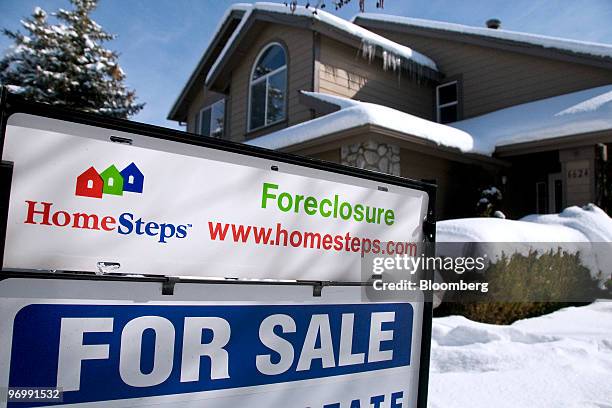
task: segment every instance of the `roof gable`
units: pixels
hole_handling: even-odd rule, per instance
[[[238,24],[246,8],[251,5],[237,4],[226,11],[213,35],[211,40],[195,68],[173,105],[167,117],[169,120],[184,121],[187,119],[187,114],[188,102],[201,87],[204,82],[207,73],[221,51],[222,47],[233,32]]]
[[[377,56],[383,58],[384,68],[399,69],[403,68],[412,71],[417,71],[421,77],[437,78],[437,67],[434,61],[428,57],[405,46],[394,42],[357,25],[322,10],[316,10],[299,6],[293,9],[282,4],[272,3],[254,3],[251,7],[246,9],[240,23],[210,69],[206,78],[206,85],[214,89],[215,82],[222,73],[224,68],[242,40],[248,37],[249,29],[259,20],[270,22],[304,27],[331,37],[348,44],[362,48],[364,56],[371,59]]]

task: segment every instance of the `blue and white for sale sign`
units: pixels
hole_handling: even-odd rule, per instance
[[[399,408],[416,406],[423,309],[423,303],[390,302],[362,302],[359,287],[326,287],[321,297],[312,297],[312,287],[234,284],[177,284],[174,296],[162,296],[159,282],[138,283],[17,278],[0,281],[0,359],[0,388],[7,392],[3,405],[8,407],[60,405],[114,407],[152,406],[161,407],[200,407]],[[27,399],[27,394],[16,390],[58,390],[57,399]]]

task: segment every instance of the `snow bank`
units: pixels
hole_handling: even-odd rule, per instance
[[[519,143],[612,129],[612,84],[582,91],[567,94],[515,106],[454,123],[450,126],[460,129],[472,135],[475,141],[472,152],[491,156],[496,147]]]
[[[525,217],[520,220],[523,222],[529,222],[544,225],[555,225],[573,229],[584,235],[589,242],[612,242],[612,219],[602,210],[594,204],[590,204],[581,208],[576,206],[569,207],[559,214],[531,215]]]
[[[429,406],[433,408],[461,407],[482,408],[528,407],[532,408],[583,407],[609,407],[612,400],[612,388],[609,381],[612,375],[612,302],[600,301],[587,306],[567,308],[545,316],[518,321],[509,326],[498,326],[473,322],[463,317],[455,316],[434,319],[433,326],[429,397]]]
[[[244,27],[251,14],[256,10],[285,15],[294,15],[322,22],[331,26],[335,29],[361,40],[363,49],[371,57],[378,46],[385,59],[385,69],[389,65],[396,67],[397,58],[437,71],[436,63],[428,57],[405,46],[394,42],[346,20],[320,9],[315,12],[313,7],[306,8],[302,6],[297,6],[294,11],[289,7],[283,4],[262,2],[251,4],[239,4],[231,7],[226,14],[235,9],[245,11],[240,23],[237,27],[208,73],[206,80],[206,85],[216,73],[221,62]]]
[[[592,56],[612,58],[612,46],[606,44],[573,40],[549,36],[525,33],[501,29],[491,29],[483,27],[477,27],[451,23],[406,17],[372,13],[364,13],[356,16],[350,21],[354,21],[358,19],[383,22],[452,32],[456,33],[483,36],[501,40],[528,44],[545,48],[549,48],[577,54],[594,55]]]
[[[441,221],[437,223],[436,238],[438,242],[479,243],[478,249],[489,256],[492,260],[501,258],[502,252],[508,252],[510,248],[516,253],[528,254],[531,250],[542,254],[554,248],[549,244],[564,243],[558,246],[571,253],[581,252],[581,263],[591,271],[592,276],[608,280],[612,275],[612,219],[603,211],[592,203],[582,208],[575,206],[567,208],[559,214],[541,215],[530,215],[518,221],[494,218],[472,218]],[[457,251],[466,250],[470,247],[466,244],[461,248],[453,248]],[[503,245],[498,243],[516,243],[513,245]],[[454,253],[449,255],[458,256],[462,254]]]
[[[341,107],[339,111],[266,135],[250,140],[245,143],[271,149],[279,149],[308,141],[315,140],[330,134],[369,124],[375,125],[406,134],[407,139],[410,135],[430,141],[436,144],[459,149],[464,152],[470,152],[473,147],[473,139],[468,133],[451,127],[426,120],[385,106],[314,92],[303,92],[304,94]]]

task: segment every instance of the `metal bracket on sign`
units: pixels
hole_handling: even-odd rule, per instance
[[[166,281],[162,283],[162,295],[172,296],[174,293],[175,284],[181,280],[177,277],[167,277]]]

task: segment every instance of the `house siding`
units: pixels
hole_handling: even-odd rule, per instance
[[[560,61],[503,50],[448,40],[386,30],[371,29],[379,34],[389,39],[405,45],[425,54],[435,61],[440,71],[447,77],[461,76],[463,91],[463,117],[468,118],[515,105],[612,83],[612,71],[604,69],[576,63]]]
[[[225,95],[215,92],[206,89],[202,86],[201,90],[199,91],[194,99],[189,106],[188,111],[187,132],[196,133],[199,131],[196,128],[197,120],[197,116],[202,108],[206,107],[219,100],[223,99]]]
[[[580,205],[584,205],[595,200],[595,162],[596,158],[594,146],[586,146],[582,148],[572,149],[564,149],[559,152],[559,158],[561,163],[562,179],[565,191],[564,198],[564,206]]]
[[[420,84],[403,72],[384,71],[380,60],[369,62],[360,55],[360,50],[348,46],[327,37],[321,37],[320,42],[318,70],[318,91],[326,93],[383,105],[428,119],[432,119],[433,113],[433,88],[424,83]]]
[[[229,139],[236,141],[242,141],[246,138],[257,137],[275,130],[278,130],[279,126],[273,126],[248,134],[247,126],[250,73],[257,57],[262,48],[271,42],[275,41],[285,45],[288,55],[288,73],[287,118],[281,127],[290,126],[311,119],[312,115],[311,111],[299,102],[299,90],[312,90],[313,85],[313,33],[309,30],[283,25],[268,25],[264,26],[258,33],[258,37],[241,59],[242,62],[235,67],[232,73],[229,103]]]
[[[476,205],[478,198],[478,188],[491,185],[496,175],[492,168],[487,169],[474,165],[466,164],[402,148],[400,152],[400,176],[415,180],[423,180],[437,184],[436,203],[436,218],[440,220],[452,218],[470,217],[476,215]]]

